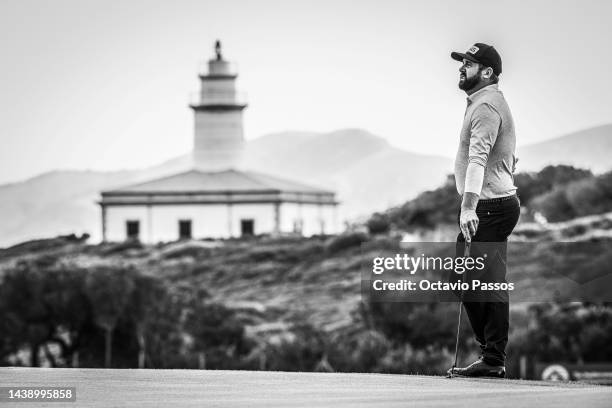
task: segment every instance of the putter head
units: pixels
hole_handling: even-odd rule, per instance
[[[456,367],[457,366],[452,366],[447,372],[446,378],[453,378],[454,370]]]

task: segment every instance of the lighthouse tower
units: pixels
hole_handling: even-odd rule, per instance
[[[195,169],[203,171],[214,171],[240,167],[244,145],[243,126],[243,111],[247,105],[242,95],[236,91],[236,83],[237,73],[230,62],[223,58],[220,41],[217,40],[215,46],[215,58],[208,61],[208,72],[200,73],[201,88],[194,101],[190,106],[194,112],[194,137],[193,160]]]
[[[235,87],[237,74],[230,63],[223,58],[218,40],[215,45],[215,57],[208,62],[208,70],[200,75],[201,88],[191,105],[195,118],[194,146],[192,155],[180,157],[175,164],[164,166],[165,175],[158,175],[146,181],[101,192],[102,236],[104,241],[138,240],[152,244],[186,239],[225,238],[266,234],[299,234],[307,236],[340,232],[336,212],[337,202],[334,192],[286,179],[242,168],[241,161],[244,145],[242,114],[247,105]],[[177,167],[171,172],[166,170],[173,166]]]

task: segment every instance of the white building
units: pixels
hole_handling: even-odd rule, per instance
[[[339,227],[336,213],[337,203],[335,193],[293,181],[241,169],[244,142],[242,114],[247,105],[235,86],[237,75],[230,63],[222,58],[220,42],[216,42],[216,57],[208,62],[208,72],[200,75],[201,89],[195,102],[191,104],[195,117],[194,144],[189,171],[101,193],[102,233],[104,241],[122,241],[128,239],[137,239],[147,243],[194,238],[226,238],[246,235],[296,233],[305,235],[337,233]]]

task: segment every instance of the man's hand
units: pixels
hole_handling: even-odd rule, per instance
[[[471,242],[471,238],[476,235],[479,219],[475,211],[471,209],[463,209],[462,207],[460,217],[460,228],[467,242]]]
[[[465,192],[463,196],[459,224],[460,224],[460,228],[467,242],[471,242],[471,238],[475,236],[478,228],[479,219],[475,211],[479,200],[479,195],[471,192]]]

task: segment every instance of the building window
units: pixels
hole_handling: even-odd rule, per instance
[[[293,224],[293,232],[301,234],[303,229],[303,220],[300,218],[296,219],[294,219]]]
[[[252,219],[241,219],[241,235],[243,236],[247,236],[254,235],[254,220]]]
[[[190,220],[179,220],[179,239],[191,239],[192,237],[192,221]]]
[[[140,229],[140,225],[139,221],[135,220],[130,220],[126,221],[126,233],[127,239],[132,240],[139,240]]]

